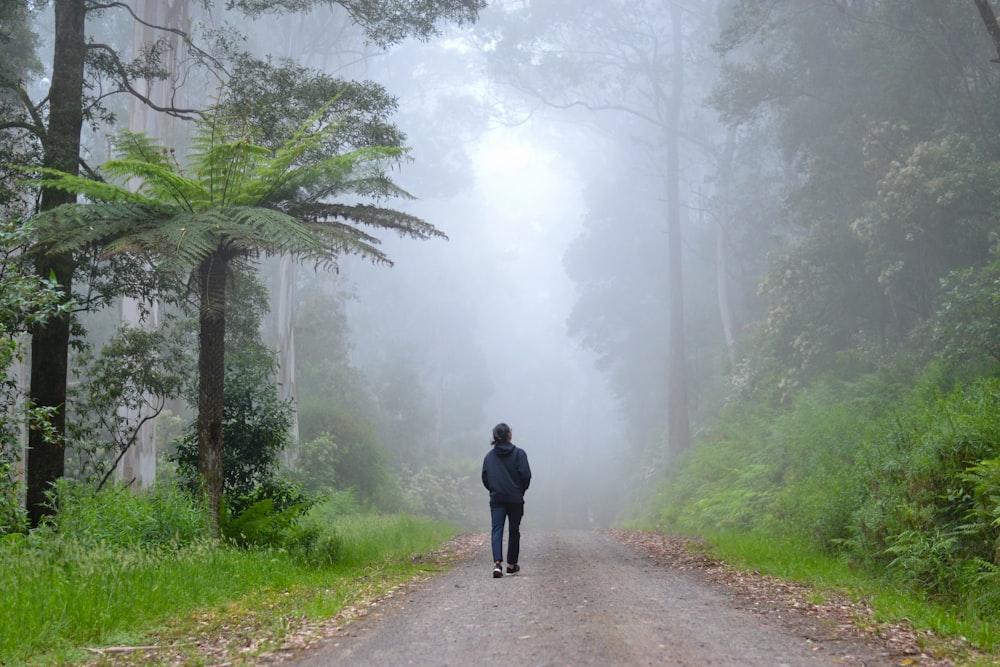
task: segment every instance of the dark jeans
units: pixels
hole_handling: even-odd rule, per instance
[[[491,538],[493,561],[503,561],[502,543],[505,519],[509,522],[509,533],[507,557],[507,563],[511,565],[518,563],[520,536],[520,525],[524,510],[524,503],[490,503],[492,523],[492,533]]]

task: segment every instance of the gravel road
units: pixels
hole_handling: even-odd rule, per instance
[[[454,568],[380,604],[368,615],[346,625],[334,636],[290,662],[297,667],[402,665],[467,667],[500,664],[521,667],[607,665],[765,666],[866,665],[926,664],[919,659],[897,657],[829,620],[761,611],[725,586],[709,582],[694,569],[684,569],[598,532],[566,531],[522,536],[522,572],[493,580],[488,551],[459,563]]]

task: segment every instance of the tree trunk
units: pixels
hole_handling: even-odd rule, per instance
[[[680,137],[679,128],[684,86],[683,40],[681,11],[677,3],[670,3],[670,9],[673,32],[673,54],[671,69],[671,94],[667,103],[666,170],[669,282],[669,312],[670,316],[669,337],[668,400],[667,410],[668,426],[668,450],[672,459],[688,448],[690,441],[686,371],[686,350],[684,316],[680,187]]]
[[[994,62],[1000,62],[1000,25],[998,22],[989,0],[973,0],[976,6],[993,44],[998,57]]]
[[[732,161],[735,148],[735,138],[734,133],[731,129],[728,133],[724,151],[719,162],[721,198],[723,203],[717,229],[716,250],[717,300],[730,364],[735,364],[735,340],[737,328],[736,314],[733,304],[731,282],[729,276],[729,264],[730,242],[728,229],[731,208],[729,204],[732,185]]]
[[[223,487],[223,441],[222,432],[225,364],[225,297],[227,270],[227,260],[222,252],[217,251],[202,262],[199,268],[200,288],[199,381],[198,430],[198,469],[206,499],[213,531],[217,536]]]
[[[26,504],[29,520],[34,527],[48,511],[45,494],[51,485],[65,473],[65,412],[70,318],[64,315],[50,320],[33,331],[31,350],[30,398],[35,406],[56,408],[51,422],[57,435],[56,442],[46,442],[40,430],[30,430],[28,440]],[[78,175],[83,96],[85,44],[85,0],[56,0],[54,4],[55,18],[55,35],[51,86],[49,94],[49,123],[43,142],[45,166]],[[53,275],[68,299],[71,292],[74,263],[70,255],[40,258],[35,266],[43,279]],[[76,200],[76,196],[50,188],[42,190],[41,209],[48,210]]]
[[[161,106],[189,106],[187,89],[176,85],[185,73],[181,60],[185,54],[185,46],[177,33],[166,33],[157,26],[186,31],[190,26],[190,2],[186,0],[133,0],[133,11],[142,20],[134,22],[132,41],[132,57],[138,57],[142,49],[162,38],[167,40],[169,48],[164,64],[169,74],[166,80],[148,81],[146,92],[149,98]],[[146,488],[154,485],[156,474],[157,444],[157,419],[143,422],[135,441],[121,459],[116,472],[116,480],[136,488]],[[154,110],[137,97],[131,96],[127,126],[131,132],[144,133],[174,148],[178,154],[187,154],[187,129],[184,122]],[[142,326],[154,331],[159,325],[157,303],[152,303],[152,315],[145,322],[140,318],[138,301],[131,297],[123,297],[121,305],[121,322],[133,326]],[[138,415],[128,415],[135,420],[142,416]]]

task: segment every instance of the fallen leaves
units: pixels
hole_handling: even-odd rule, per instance
[[[832,591],[824,591],[821,596],[813,589],[805,585],[734,568],[711,556],[707,544],[695,538],[638,531],[608,530],[602,532],[645,553],[656,562],[680,569],[696,571],[707,580],[726,587],[735,594],[737,604],[764,617],[770,617],[787,625],[793,625],[812,641],[818,642],[814,650],[822,650],[822,643],[848,639],[860,639],[872,645],[881,654],[891,656],[895,664],[928,667],[945,667],[953,664],[949,660],[937,657],[923,648],[934,639],[929,633],[917,633],[906,623],[883,623],[875,621],[873,608],[863,600],[854,600]]]

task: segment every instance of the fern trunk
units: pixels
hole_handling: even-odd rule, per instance
[[[35,406],[56,408],[51,421],[56,435],[54,442],[48,442],[40,429],[29,429],[26,480],[26,507],[31,525],[36,526],[44,515],[49,512],[45,495],[51,484],[64,475],[65,465],[64,433],[68,351],[70,332],[69,316],[61,315],[36,328],[32,335],[31,358],[30,399]],[[43,141],[45,166],[75,175],[79,173],[80,136],[82,128],[82,100],[84,79],[85,35],[85,0],[56,0],[55,5],[55,36],[51,85],[49,95],[49,121]],[[46,279],[53,275],[68,299],[75,265],[70,255],[39,258],[37,266],[38,275]],[[76,195],[53,188],[43,188],[40,209],[49,210],[76,200]]]
[[[199,379],[198,432],[198,470],[202,481],[214,533],[218,534],[223,484],[223,440],[222,433],[225,363],[225,310],[227,259],[221,251],[216,251],[203,260],[199,268],[200,288]]]

